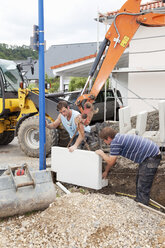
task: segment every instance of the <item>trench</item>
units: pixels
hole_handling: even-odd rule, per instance
[[[97,192],[105,194],[114,194],[117,192],[125,193],[126,194],[135,195],[136,193],[136,176],[138,168],[138,165],[134,163],[127,159],[120,157],[117,161],[116,165],[113,167],[111,169],[108,176],[108,186],[104,188]],[[162,160],[154,179],[151,191],[150,197],[155,201],[165,206],[165,152],[162,152]],[[159,130],[159,116],[158,111],[153,111],[148,113],[147,120],[146,131],[155,131]],[[107,125],[113,128],[118,132],[119,130],[119,123],[117,122],[111,122],[111,121],[106,123],[102,123],[99,128],[100,129],[106,125],[107,127]],[[136,128],[136,116],[135,116],[131,118],[131,124],[132,128]],[[105,166],[103,162],[103,171]]]
[[[109,194],[115,194],[119,196],[123,194],[131,195],[131,197],[133,200],[136,194],[136,177],[138,169],[138,165],[127,159],[120,156],[117,160],[116,164],[110,169],[108,176],[108,186],[102,188],[102,189],[98,190],[87,188],[80,186],[73,185],[65,183],[62,183],[66,188],[72,192],[73,188],[77,191],[82,191],[92,193]],[[165,152],[163,152],[162,155],[162,159],[154,179],[153,182],[150,194],[150,198],[155,201],[164,206],[165,206]],[[103,162],[102,167],[102,171],[104,171],[106,164],[107,163]],[[117,192],[122,193],[120,194],[116,194]]]
[[[114,194],[118,192],[130,195],[136,195],[136,180],[137,168],[129,169],[131,168],[113,168],[115,169],[111,169],[111,170],[108,177],[108,186],[101,189],[102,190],[97,191],[98,193],[109,194]],[[164,206],[165,206],[165,168],[161,168],[161,166],[160,166],[154,179],[153,184],[151,190],[150,198],[155,201]]]

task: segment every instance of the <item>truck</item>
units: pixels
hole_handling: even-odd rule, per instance
[[[17,136],[20,147],[26,155],[33,157],[39,157],[39,92],[38,88],[33,89],[29,89],[27,84],[23,77],[21,65],[9,60],[0,59],[0,145],[7,145]],[[61,127],[61,131],[46,129],[46,155],[50,154],[52,144],[53,145],[58,145],[61,141],[60,145],[70,139],[66,132]],[[49,94],[45,92],[46,117],[49,121],[53,121],[58,115],[56,108],[57,104],[59,101],[59,97],[63,95],[63,93],[55,93]]]

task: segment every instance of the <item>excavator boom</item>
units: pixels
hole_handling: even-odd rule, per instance
[[[92,103],[94,102],[97,96],[104,85],[107,79],[117,63],[127,47],[128,47],[129,43],[133,37],[140,25],[153,26],[165,26],[165,16],[164,14],[148,12],[140,12],[140,8],[141,0],[127,0],[118,12],[114,19],[114,20],[106,34],[105,38],[100,47],[100,49],[90,72],[88,79],[84,88],[79,98],[77,99],[76,104],[79,108],[83,114],[84,108],[84,104],[86,101]],[[84,94],[88,86],[91,82],[93,78],[95,72],[99,66],[100,62],[101,64],[100,69],[91,89],[89,94]]]

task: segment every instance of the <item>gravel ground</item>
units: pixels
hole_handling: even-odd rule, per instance
[[[0,222],[0,238],[1,242],[0,247],[3,248],[9,247],[44,248],[123,248],[165,248],[165,219],[156,213],[145,210],[138,207],[136,202],[131,199],[124,197],[118,197],[114,195],[88,194],[74,193],[61,196],[44,211],[35,213],[28,216],[24,215],[7,219]]]

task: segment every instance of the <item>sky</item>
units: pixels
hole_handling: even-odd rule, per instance
[[[51,45],[63,44],[80,43],[97,41],[98,37],[101,42],[104,38],[105,32],[105,25],[100,23],[99,26],[93,18],[96,18],[98,12],[104,13],[114,11],[120,9],[125,2],[125,0],[56,0],[44,0],[44,37],[46,41],[46,46],[47,50]],[[30,37],[33,33],[33,26],[34,24],[38,25],[38,0],[9,0],[5,1],[1,1],[0,28],[0,43],[5,43],[9,45],[15,45],[19,46],[26,45],[30,45]],[[143,0],[142,3],[147,2]]]

